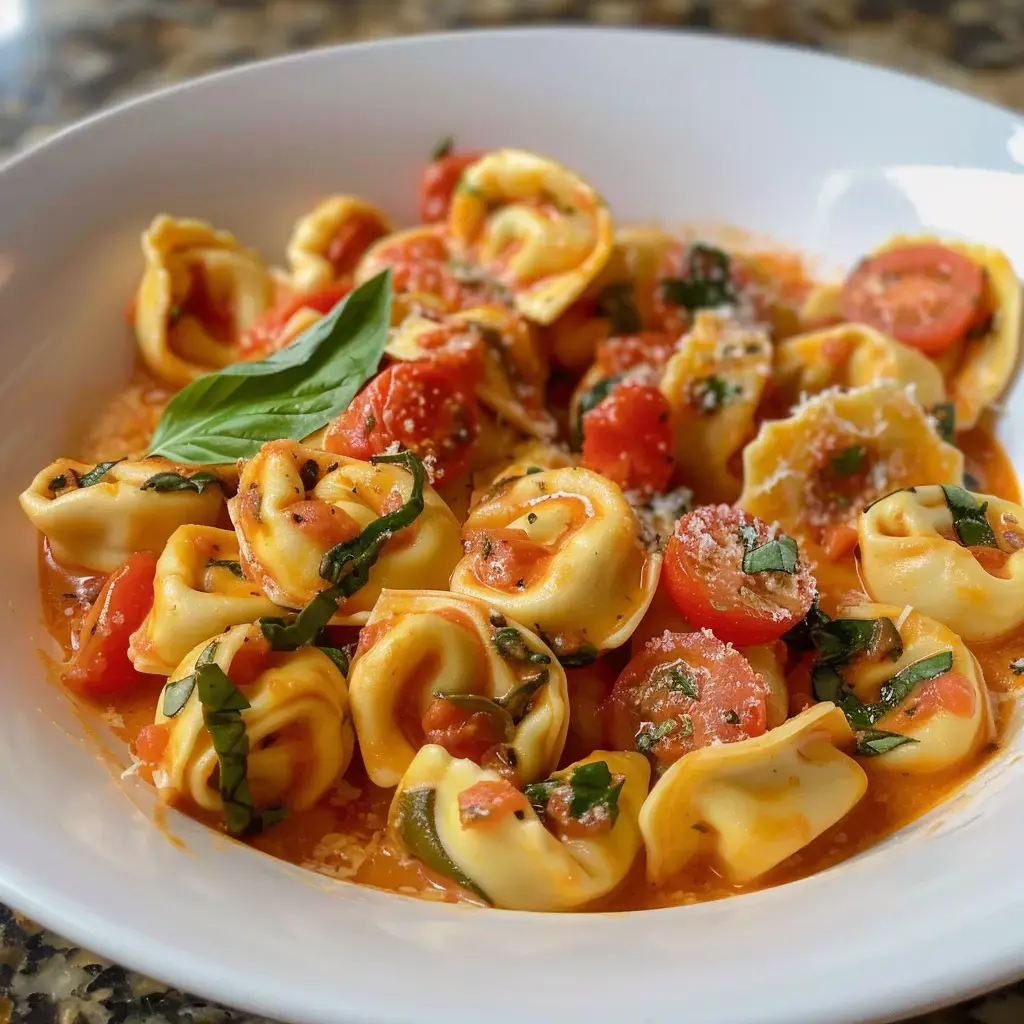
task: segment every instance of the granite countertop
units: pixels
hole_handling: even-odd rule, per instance
[[[1024,0],[628,0],[98,0],[0,0],[0,158],[36,142],[64,124],[131,96],[227,66],[315,46],[401,34],[518,23],[581,22],[696,28],[798,43],[916,73],[1024,111]],[[0,904],[0,1024],[223,1024],[260,1021],[174,990],[110,963],[48,932]],[[1020,1024],[1024,1019],[1024,984],[919,1019],[918,1024]]]

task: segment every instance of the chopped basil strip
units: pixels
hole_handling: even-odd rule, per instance
[[[560,664],[564,667],[585,667],[595,662],[599,655],[598,649],[591,644],[582,644],[578,649],[572,652],[560,653],[556,648],[555,653]]]
[[[795,539],[783,534],[758,546],[754,546],[757,536],[756,528],[748,524],[740,528],[740,535],[745,547],[745,551],[742,562],[742,571],[747,574],[776,571],[792,574],[796,568],[798,553],[798,546]]]
[[[734,382],[728,381],[716,375],[711,375],[706,378],[696,381],[693,386],[693,392],[698,412],[702,415],[708,415],[716,412],[742,393],[742,387]]]
[[[904,488],[899,488],[886,494],[882,495],[871,502],[860,511],[866,512],[880,502],[893,495],[904,491],[912,493],[916,493],[916,487],[912,486]]]
[[[544,669],[535,677],[527,680],[504,696],[495,702],[507,711],[516,725],[526,716],[533,698],[539,689],[548,683],[550,674],[548,670]]]
[[[1024,674],[1024,656],[1011,662],[1010,667],[1011,670],[1014,675],[1019,675]]]
[[[686,713],[679,715],[681,731],[682,735],[689,736],[693,734],[693,725],[691,716]]]
[[[573,771],[568,780],[573,793],[569,809],[570,816],[579,819],[592,809],[599,807],[606,808],[612,824],[616,821],[619,812],[618,799],[625,780],[614,784],[612,775],[605,760],[580,764]]]
[[[504,741],[511,741],[515,731],[515,724],[510,713],[497,702],[481,694],[469,693],[449,693],[438,691],[432,695],[437,699],[443,699],[453,706],[469,714],[484,714],[492,720],[496,728],[498,737]]]
[[[672,691],[681,692],[687,697],[695,701],[699,699],[699,694],[697,682],[689,673],[685,671],[677,664],[670,664],[657,667],[652,674],[651,683],[656,686],[663,686]]]
[[[112,461],[99,463],[91,470],[83,474],[75,474],[76,482],[79,487],[88,487],[99,483],[115,465],[126,460],[120,459]]]
[[[543,817],[547,805],[553,792],[564,781],[557,779],[550,779],[529,784],[524,787],[523,792],[531,804],[538,817]]]
[[[198,472],[190,476],[186,476],[176,472],[168,471],[155,474],[141,485],[140,490],[151,490],[162,493],[167,492],[191,490],[201,495],[210,486],[218,486],[223,487],[223,481],[215,474],[204,471]]]
[[[834,474],[841,476],[850,476],[856,474],[863,468],[865,458],[867,454],[867,446],[860,444],[856,444],[841,450],[832,455],[830,459],[830,466]]]
[[[641,318],[633,299],[633,283],[628,281],[610,283],[598,294],[596,311],[599,316],[607,318],[610,322],[610,329],[613,336],[629,335],[638,333],[642,326]]]
[[[539,473],[543,471],[542,467],[536,466],[530,466],[525,469],[524,475],[531,475]]]
[[[247,580],[245,574],[240,562],[235,560],[221,559],[209,559],[206,564],[208,568],[225,568],[238,578],[242,580]]]
[[[918,743],[918,740],[908,736],[876,729],[868,728],[856,732],[855,754],[862,756],[878,756],[907,743]]]
[[[318,649],[330,659],[336,666],[343,676],[347,677],[349,671],[351,660],[351,652],[346,648],[339,648],[323,645],[317,645]]]
[[[642,753],[648,753],[660,740],[674,732],[680,727],[676,719],[668,719],[652,729],[646,727],[651,723],[645,723],[637,733],[635,737],[635,748]]]
[[[321,591],[294,617],[264,617],[257,622],[274,650],[293,650],[301,646],[313,643],[335,613],[339,601],[352,596],[368,582],[369,574],[387,540],[397,531],[410,525],[424,509],[423,491],[426,475],[422,464],[412,452],[404,451],[391,455],[377,455],[370,458],[370,463],[393,463],[401,465],[413,475],[413,484],[409,498],[397,509],[372,521],[354,538],[336,545],[327,552],[321,561],[320,575],[332,585]]]
[[[933,405],[929,411],[936,424],[936,429],[942,440],[950,444],[956,444],[956,427],[955,404],[950,401]]]
[[[435,146],[431,153],[431,161],[436,162],[445,158],[452,153],[455,144],[453,136],[448,135],[441,138]]]
[[[573,450],[580,450],[583,439],[583,420],[585,415],[596,407],[609,396],[615,387],[623,378],[623,373],[600,380],[581,394],[577,404],[577,411],[573,434]]]
[[[511,626],[506,626],[497,630],[491,637],[492,644],[503,658],[514,661],[541,664],[549,664],[551,660],[549,656],[541,652],[532,650],[526,643],[520,631]]]
[[[997,540],[985,514],[988,507],[988,502],[979,503],[971,493],[956,485],[941,485],[947,506],[952,516],[954,529],[961,544],[965,546],[981,546],[998,548]]]
[[[216,653],[218,644],[213,642],[206,647],[197,660],[195,670],[187,676],[166,685],[163,698],[163,714],[168,717],[174,717],[180,713],[187,703],[196,685],[196,674],[199,668],[211,663]]]
[[[903,669],[882,685],[880,692],[881,702],[890,709],[895,707],[908,697],[914,687],[920,683],[944,675],[953,669],[953,651],[947,650],[917,661]]]
[[[420,860],[429,868],[455,881],[463,887],[490,902],[482,890],[451,860],[438,835],[435,816],[436,790],[432,787],[419,787],[405,790],[400,796],[395,825],[398,833],[411,855]]]
[[[899,659],[903,652],[902,639],[892,620],[886,617],[875,619],[842,619],[832,620],[818,627],[812,638],[823,662],[832,663],[847,662],[857,655],[862,653],[871,658],[878,659],[887,657],[894,661]]]
[[[786,645],[798,653],[812,650],[817,648],[816,638],[818,631],[828,624],[831,620],[829,616],[819,608],[819,598],[815,597],[808,612],[803,619],[784,634],[782,638]]]
[[[702,308],[711,308],[735,304],[738,298],[731,276],[730,257],[720,249],[701,243],[695,243],[689,247],[687,255],[687,272],[684,278],[665,278],[660,281],[662,299],[666,302],[692,311]]]

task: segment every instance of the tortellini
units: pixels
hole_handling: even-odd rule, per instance
[[[363,252],[373,242],[392,231],[391,222],[378,208],[356,196],[332,195],[320,201],[310,213],[300,219],[295,225],[287,246],[286,253],[291,273],[291,284],[298,292],[309,292],[324,288],[351,274]]]
[[[755,432],[755,413],[771,374],[771,347],[766,333],[758,328],[748,328],[715,311],[697,312],[692,330],[680,342],[676,354],[669,360],[660,387],[670,406],[675,437],[674,454],[682,479],[693,488],[697,500],[704,503],[733,502],[743,486],[734,459]]]
[[[955,421],[958,429],[968,429],[975,426],[983,410],[1001,394],[1009,381],[1016,363],[1020,347],[1021,317],[1021,286],[1010,262],[1001,251],[981,244],[944,239],[929,235],[915,236],[892,236],[869,255],[875,255],[907,247],[939,244],[969,259],[985,272],[987,297],[992,309],[992,322],[982,336],[962,340],[936,359],[950,399],[955,403]],[[841,285],[821,285],[810,294],[801,313],[803,318],[813,320],[840,317]]]
[[[507,480],[546,469],[567,468],[574,465],[574,460],[568,451],[563,447],[534,439],[516,445],[511,452],[511,462],[508,454],[496,464],[490,466],[474,475],[474,483],[479,485],[473,491],[471,506],[475,505],[489,497],[494,490]]]
[[[587,288],[608,261],[613,243],[612,217],[602,198],[576,174],[556,162],[525,151],[506,149],[489,153],[466,169],[452,197],[448,226],[456,248],[511,290],[518,311],[539,324],[550,324]]]
[[[153,605],[139,629],[131,636],[129,655],[136,669],[141,672],[168,675],[196,645],[234,625],[250,623],[262,616],[278,616],[282,613],[242,571],[238,541],[233,531],[207,526],[180,526],[172,534],[157,561]]]
[[[160,552],[175,529],[184,524],[211,525],[218,520],[225,497],[218,477],[203,470],[206,482],[194,489],[159,490],[151,483],[159,474],[172,473],[188,478],[198,472],[193,468],[177,465],[159,457],[92,465],[60,458],[36,475],[28,489],[19,496],[21,507],[36,528],[46,536],[54,556],[62,563],[111,574],[135,551]]]
[[[873,732],[861,734],[861,745],[876,755],[871,759],[877,767],[910,774],[934,772],[955,766],[975,755],[993,736],[993,720],[987,689],[979,662],[955,633],[940,623],[915,611],[903,615],[904,609],[892,605],[866,604],[842,610],[844,618],[863,619],[886,617],[898,622],[903,651],[897,660],[860,658],[840,670],[846,686],[862,704],[876,703],[895,678],[906,681],[907,695],[882,717],[876,717],[871,728],[906,740],[872,739]],[[889,743],[900,743],[887,749]]]
[[[179,220],[163,215],[157,217],[141,237],[146,268],[135,299],[135,330],[142,357],[153,372],[172,384],[185,385],[199,375],[221,368],[239,359],[234,343],[272,303],[274,289],[273,280],[256,253],[241,246],[230,233],[216,230],[199,220]]]
[[[830,532],[837,527],[853,529],[858,511],[876,498],[900,487],[933,482],[962,483],[963,453],[940,439],[924,410],[899,385],[881,384],[842,392],[830,390],[808,400],[786,419],[763,423],[756,438],[743,450],[744,488],[737,505],[767,522],[777,521],[807,547],[806,556],[817,561],[830,559]]]
[[[786,339],[776,346],[774,355],[773,386],[787,405],[794,405],[805,395],[816,394],[832,387],[854,388],[884,381],[913,386],[915,399],[927,409],[944,402],[946,397],[942,375],[937,366],[920,352],[868,326],[860,324],[843,324]]]
[[[938,485],[899,491],[876,502],[861,514],[858,526],[863,578],[873,599],[897,606],[909,605],[944,624],[967,641],[989,640],[1008,633],[1024,624],[1024,507],[993,496],[968,494],[967,503],[975,506],[966,528],[965,537],[972,545],[961,542],[944,490]]]
[[[372,464],[306,447],[286,439],[265,444],[243,469],[237,494],[229,503],[229,511],[239,539],[242,561],[247,577],[256,581],[274,604],[301,609],[327,584],[319,572],[322,557],[334,546],[355,537],[374,520],[406,503],[413,489],[412,476],[397,464]],[[335,624],[359,624],[365,621],[382,588],[434,589],[443,587],[461,552],[458,522],[436,492],[427,484],[423,492],[424,508],[416,519],[387,540],[365,586],[339,604]]]
[[[455,760],[441,747],[429,744],[420,750],[400,784],[391,807],[390,824],[407,847],[414,845],[434,862],[427,865],[462,882],[495,906],[516,910],[563,911],[579,907],[605,895],[624,879],[642,844],[636,820],[648,788],[650,769],[645,757],[635,753],[597,751],[557,773],[556,779],[567,779],[578,767],[603,761],[612,775],[624,777],[617,801],[617,815],[610,830],[594,835],[555,837],[525,800],[523,810],[491,825],[465,827],[460,814],[460,795],[482,781],[497,781],[498,775],[467,760]]]
[[[544,405],[544,391],[548,371],[547,362],[535,329],[528,321],[502,306],[485,305],[452,314],[440,322],[415,314],[406,318],[392,334],[385,351],[390,358],[398,360],[420,360],[444,349],[457,349],[478,344],[482,347],[484,373],[476,390],[481,402],[524,434],[550,440],[557,431],[557,425]]]
[[[450,590],[479,598],[511,618],[526,623],[543,636],[559,655],[618,647],[627,640],[640,621],[655,594],[661,567],[661,555],[647,550],[641,540],[638,520],[618,487],[604,477],[586,469],[568,468],[529,473],[498,486],[492,496],[473,508],[462,530],[467,553],[452,572]]]
[[[842,712],[828,701],[815,705],[756,739],[695,749],[670,766],[644,802],[639,819],[647,854],[647,876],[653,884],[663,883],[705,851],[733,883],[742,884],[756,879],[796,852],[846,815],[864,795],[868,780],[862,768],[839,747],[852,746],[853,735]]]
[[[251,706],[241,712],[249,742],[247,776],[256,806],[283,805],[293,812],[311,807],[347,769],[355,747],[345,681],[335,663],[318,648],[305,646],[293,651],[273,652],[266,648],[254,679],[238,685]],[[163,714],[165,689],[158,702],[155,723],[170,728],[169,740],[152,776],[163,801],[197,810],[218,811],[223,805],[218,787],[219,761],[203,712],[196,686],[182,709],[173,718]],[[248,644],[265,644],[257,627],[240,625],[198,645],[172,673],[167,686],[195,671],[197,662],[212,641],[217,644],[213,660],[230,677],[232,662]]]
[[[524,626],[502,618],[503,625],[494,626],[488,606],[473,599],[441,592],[383,590],[365,627],[348,679],[356,732],[367,773],[376,786],[396,786],[424,741],[423,716],[438,694],[472,695],[470,704],[455,704],[469,712],[481,709],[501,723],[502,739],[512,749],[512,766],[523,781],[529,782],[548,775],[556,766],[567,736],[569,712],[565,673],[545,644]]]

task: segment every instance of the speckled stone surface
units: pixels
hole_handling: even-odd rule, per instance
[[[128,97],[227,66],[315,46],[394,35],[480,26],[553,22],[584,22],[694,28],[798,43],[916,73],[1024,111],[1024,0],[557,0],[0,0],[0,159],[39,140],[65,124]],[[261,1020],[174,990],[108,962],[44,930],[0,904],[0,1024],[258,1024]],[[918,1024],[1024,1024],[1023,984],[918,1019]]]

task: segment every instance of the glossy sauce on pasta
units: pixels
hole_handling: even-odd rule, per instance
[[[221,467],[228,502],[198,511],[182,503],[181,522],[213,530],[189,549],[204,566],[226,530],[242,540],[241,557],[186,584],[213,602],[211,637],[245,650],[240,689],[276,674],[286,681],[296,652],[266,650],[260,627],[223,612],[229,599],[264,596],[255,581],[294,569],[277,545],[313,542],[317,559],[337,542],[357,541],[367,523],[400,510],[403,494],[394,488],[382,501],[376,476],[322,490],[342,459],[352,472],[381,474],[371,455],[413,450],[430,468],[435,484],[418,525],[387,534],[373,596],[304,647],[304,697],[314,711],[274,711],[289,687],[273,681],[265,695],[272,712],[286,723],[253,742],[249,760],[267,774],[260,785],[301,805],[243,841],[274,857],[341,879],[432,900],[482,902],[473,877],[474,856],[499,897],[489,902],[521,908],[611,911],[693,904],[804,878],[868,848],[950,797],[999,752],[1012,725],[1024,649],[1024,623],[995,639],[962,642],[910,605],[888,611],[865,580],[857,543],[862,506],[932,483],[954,486],[948,500],[958,540],[981,564],[1003,565],[1014,554],[1014,516],[997,555],[971,494],[1020,505],[1020,487],[995,436],[992,400],[1006,383],[1019,335],[1019,296],[1001,253],[959,246],[957,287],[924,318],[900,308],[899,276],[931,273],[932,240],[894,240],[864,259],[844,286],[818,285],[795,254],[736,244],[735,253],[652,228],[614,229],[604,201],[575,172],[519,150],[440,158],[424,178],[421,206],[431,225],[394,234],[386,215],[358,197],[329,197],[297,225],[288,247],[291,278],[266,273],[257,255],[200,222],[157,218],[144,239],[148,274],[129,310],[144,358],[73,452],[85,465],[142,459],[168,401],[190,379],[236,358],[258,358],[301,337],[339,298],[390,266],[396,291],[385,360],[341,415],[303,443],[270,439],[268,469]],[[814,609],[895,628],[898,659],[913,636],[941,658],[951,643],[976,668],[980,698],[992,714],[948,766],[921,771],[907,752],[932,743],[908,736],[924,704],[867,705],[847,689],[835,691],[844,715],[819,728],[805,761],[849,789],[847,803],[797,841],[758,817],[758,764],[782,763],[803,740],[779,738],[824,703],[809,675],[830,662],[785,631],[817,614],[782,574],[811,573],[818,589]],[[166,708],[164,682],[173,687],[199,648],[172,675],[139,675],[106,691],[97,660],[64,681],[135,753],[145,738],[159,749],[137,772],[162,798],[210,826],[224,828],[217,790],[225,761],[203,782],[174,783],[161,747],[180,726]],[[70,528],[52,516],[70,476],[79,491],[82,469],[41,474],[21,503],[40,528],[39,587],[44,622],[71,665],[86,661],[107,582],[123,571],[62,563],[55,550],[67,550]],[[743,558],[740,589],[753,604],[735,609],[708,569],[701,586],[687,577],[683,512],[703,506],[704,524],[691,533],[704,556]],[[108,548],[161,555],[165,522],[154,528],[151,494],[104,540]],[[409,797],[440,799],[453,772],[473,782],[459,793],[459,811],[428,804],[440,860],[407,828]],[[575,806],[575,775],[603,755],[618,771],[593,812]],[[481,753],[464,759],[426,742],[426,718],[442,703],[448,728],[474,735]],[[462,797],[485,791],[516,807],[515,820],[500,815],[501,841],[474,824],[473,814],[505,813]],[[722,720],[699,717],[706,745],[690,750],[697,680],[703,697],[720,687]],[[358,667],[378,645],[393,645],[394,693]],[[729,791],[752,816],[733,832],[716,817],[716,792]],[[586,842],[593,875],[578,876],[568,848],[550,837]],[[322,756],[342,767],[335,783],[304,793]],[[759,829],[784,852],[760,860],[742,846]],[[848,653],[839,663],[845,686],[877,669]],[[348,646],[347,677],[311,651]],[[876,733],[875,723],[905,713],[907,736]],[[157,561],[155,586],[182,586],[166,557]],[[114,497],[128,487],[131,461],[107,479]],[[296,495],[280,502],[280,476],[294,463]],[[516,820],[548,831],[521,846]],[[127,656],[140,668],[141,640],[100,660]],[[479,846],[450,842],[453,819]],[[527,849],[546,848],[549,863],[523,864]],[[944,415],[962,428],[940,440]]]

